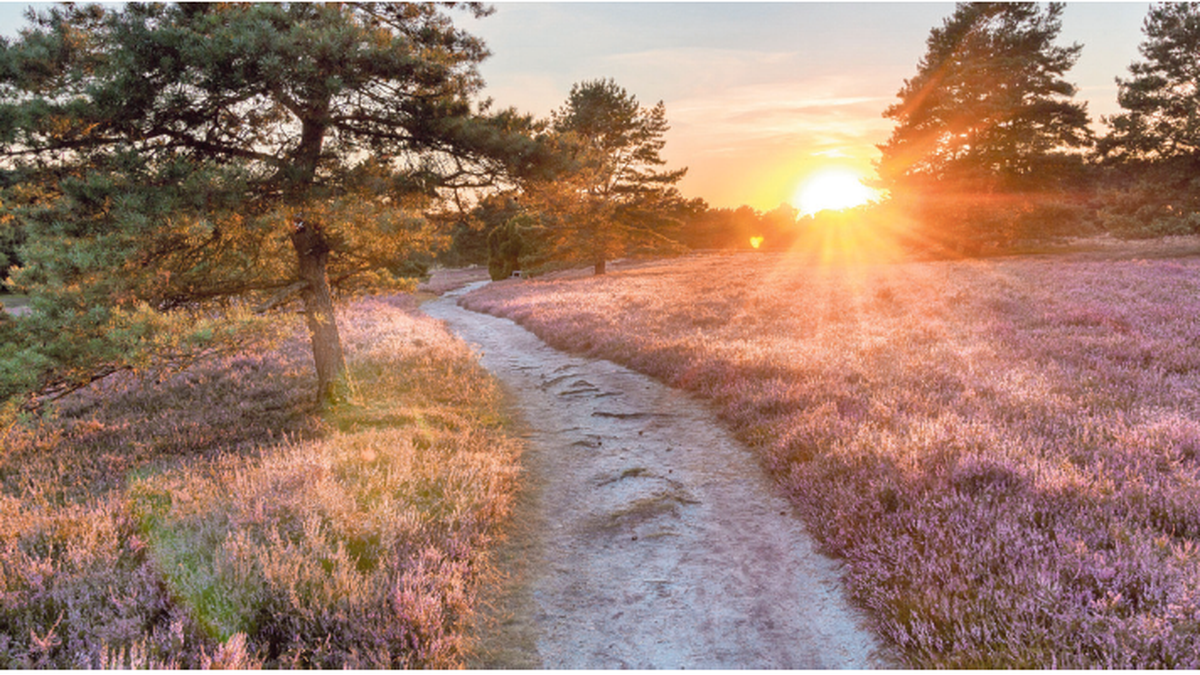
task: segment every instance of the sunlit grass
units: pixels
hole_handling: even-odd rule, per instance
[[[598,278],[495,286],[467,297],[468,306],[513,317],[556,346],[613,359],[715,400],[723,420],[754,447],[827,550],[845,561],[850,593],[913,667],[1197,667],[1200,663],[1200,367],[1200,259],[1092,261],[1076,258],[884,264],[843,251],[837,263],[809,255],[748,255],[690,258]]]
[[[461,663],[477,583],[497,523],[506,513],[515,479],[517,446],[504,435],[499,393],[464,346],[431,320],[412,314],[410,301],[359,303],[340,316],[352,375],[362,394],[357,404],[320,420],[309,409],[312,387],[307,353],[299,341],[277,354],[248,355],[198,366],[161,384],[127,377],[65,399],[57,418],[7,432],[0,460],[0,667],[105,667],[453,667]]]

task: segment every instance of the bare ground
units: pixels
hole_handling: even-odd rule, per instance
[[[751,454],[716,423],[708,404],[607,361],[576,357],[554,350],[510,320],[469,312],[457,306],[457,298],[480,284],[473,284],[422,306],[479,350],[483,364],[504,383],[524,417],[528,447],[524,462],[527,486],[515,513],[515,526],[499,557],[504,579],[485,594],[486,611],[473,668],[634,669],[661,668],[869,668],[895,665],[844,598],[837,563],[818,553],[790,506],[773,489]]]

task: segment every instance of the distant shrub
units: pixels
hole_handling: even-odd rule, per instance
[[[1172,180],[1168,174],[1162,181],[1156,181],[1147,176],[1131,181],[1128,185],[1110,188],[1101,192],[1099,202],[1099,224],[1104,231],[1118,237],[1128,239],[1145,239],[1169,236],[1200,234],[1200,203],[1195,194],[1195,189],[1200,187],[1200,180],[1194,186],[1191,180],[1182,185],[1178,179]]]
[[[1085,201],[1073,199],[1068,196],[1039,199],[1017,215],[1014,231],[1014,238],[1019,241],[1032,242],[1039,242],[1051,239],[1091,236],[1101,232],[1101,227],[1097,221],[1095,208]]]
[[[1102,215],[1101,224],[1104,230],[1118,237],[1128,239],[1151,239],[1163,237],[1200,234],[1200,212],[1174,214],[1170,212],[1163,213],[1158,208],[1147,208],[1131,214],[1114,213]]]
[[[533,216],[521,215],[512,218],[502,225],[492,230],[488,236],[489,255],[488,267],[492,280],[497,281],[509,278],[514,272],[523,268],[523,261],[533,255],[535,244],[529,233],[537,224]]]
[[[893,209],[899,217],[913,223],[905,233],[906,240],[914,250],[941,255],[974,257],[982,254],[1003,252],[1016,246],[1040,243],[1058,239],[1095,235],[1099,230],[1095,208],[1088,200],[1065,194],[1014,194],[981,199],[968,198],[928,199],[915,208],[902,205]]]

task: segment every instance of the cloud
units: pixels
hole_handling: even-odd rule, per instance
[[[793,72],[791,79],[732,85],[711,91],[666,101],[668,121],[672,125],[665,154],[672,163],[691,168],[681,187],[686,194],[703,196],[713,205],[731,206],[746,202],[758,208],[771,208],[791,198],[802,177],[831,166],[843,167],[865,176],[872,175],[871,162],[879,153],[874,145],[885,142],[894,123],[882,117],[882,111],[893,102],[892,86],[869,73],[861,75],[849,72],[799,77]]]
[[[723,154],[739,151],[751,151],[754,146],[806,149],[811,153],[839,152],[856,155],[886,139],[892,124],[880,115],[891,99],[859,89],[854,79],[827,77],[797,82],[782,82],[731,87],[715,94],[668,102],[668,117],[673,126],[672,138],[703,154]]]
[[[654,99],[673,99],[696,95],[716,93],[736,84],[749,84],[787,78],[789,74],[794,74],[800,56],[796,52],[704,47],[679,47],[668,49],[658,49],[610,55],[603,58],[597,65],[611,72],[620,83],[623,75],[647,89],[646,95],[653,94]]]
[[[689,167],[689,173],[680,186],[688,195],[703,196],[715,204],[749,203],[770,208],[792,195],[798,178],[822,166],[838,164],[869,174],[871,160],[878,154],[875,145],[885,141],[893,125],[880,114],[891,103],[902,76],[879,64],[859,68],[825,56],[785,49],[728,48],[713,46],[681,46],[589,55],[562,69],[511,71],[492,79],[488,91],[501,104],[524,102],[539,116],[562,104],[572,82],[610,76],[647,106],[663,99],[670,127],[664,157],[672,167]]]

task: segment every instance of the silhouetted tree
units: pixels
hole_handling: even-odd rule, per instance
[[[797,237],[798,231],[799,210],[789,203],[784,202],[772,210],[762,214],[760,231],[758,235],[763,238],[762,247],[768,249],[788,249]]]
[[[798,210],[786,202],[764,214],[746,204],[735,209],[723,208],[710,208],[701,200],[694,200],[683,217],[684,224],[679,233],[679,241],[692,249],[743,249],[756,248],[751,240],[758,240],[759,248],[766,250],[787,250],[793,245],[801,230],[798,221]]]
[[[552,131],[563,160],[551,180],[538,180],[527,185],[528,203],[542,214],[544,222],[543,242],[551,259],[579,261],[594,265],[595,274],[604,274],[607,261],[629,253],[676,249],[676,245],[663,232],[679,223],[675,215],[685,206],[675,186],[687,170],[659,170],[665,163],[660,154],[665,144],[664,135],[669,128],[662,101],[648,109],[641,106],[635,97],[611,80],[593,80],[574,85],[564,106],[553,114]]]
[[[446,214],[449,218],[452,243],[448,249],[438,254],[438,261],[448,266],[487,265],[490,256],[489,237],[492,231],[503,226],[512,218],[523,212],[514,191],[505,191],[488,195],[481,199],[465,213],[459,212]]]
[[[1179,234],[1200,231],[1200,7],[1192,3],[1163,3],[1152,6],[1143,25],[1144,40],[1138,48],[1144,60],[1130,64],[1130,79],[1117,78],[1119,105],[1126,111],[1105,119],[1110,132],[1098,142],[1098,153],[1117,173],[1107,195],[1105,212],[1110,228],[1124,234]]]
[[[925,218],[946,229],[956,223],[975,223],[975,231],[950,232],[950,238],[964,239],[976,234],[999,234],[1012,223],[1005,213],[1029,200],[1030,193],[1054,189],[1069,179],[1082,165],[1081,156],[1070,149],[1087,148],[1092,142],[1085,105],[1071,100],[1077,89],[1062,77],[1076,62],[1082,46],[1059,47],[1053,43],[1061,29],[1062,3],[988,3],[959,3],[953,15],[931,31],[917,74],[898,91],[899,101],[883,113],[897,123],[889,140],[879,147],[882,155],[876,166],[882,183],[897,200],[910,200]]]
[[[1195,167],[1200,166],[1200,6],[1192,3],[1162,3],[1151,7],[1143,27],[1144,39],[1138,49],[1144,60],[1130,65],[1130,79],[1117,78],[1119,104],[1126,111],[1105,119],[1111,130],[1098,144],[1099,150],[1105,157],[1157,163],[1171,163],[1194,174]]]
[[[699,209],[688,215],[680,232],[679,240],[690,248],[697,249],[724,249],[749,247],[751,237],[759,236],[760,214],[751,207],[743,205],[736,210],[728,208],[710,208],[705,203],[704,208]]]
[[[529,121],[508,111],[485,118],[471,107],[470,97],[483,86],[475,66],[489,53],[481,41],[454,27],[443,7],[430,4],[130,4],[116,7],[62,5],[42,14],[14,43],[0,42],[0,159],[24,171],[39,193],[14,213],[30,236],[15,281],[42,296],[41,310],[27,324],[28,340],[1,353],[10,373],[23,373],[25,387],[85,381],[98,367],[120,368],[129,361],[117,347],[100,357],[81,346],[106,344],[107,336],[149,330],[127,326],[139,306],[158,311],[249,295],[270,306],[298,292],[304,303],[322,403],[346,397],[345,364],[334,314],[333,290],[393,286],[411,269],[412,254],[440,246],[444,239],[421,214],[449,190],[491,185],[520,149],[519,130]]]

